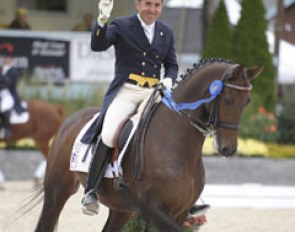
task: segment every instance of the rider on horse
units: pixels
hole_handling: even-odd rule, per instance
[[[101,134],[101,140],[92,159],[85,191],[85,195],[82,201],[83,213],[90,215],[97,214],[99,200],[96,192],[100,187],[108,163],[113,153],[115,133],[121,122],[132,113],[142,101],[151,95],[156,85],[160,82],[168,89],[171,89],[173,83],[177,79],[178,67],[174,45],[173,31],[161,22],[157,20],[161,13],[163,5],[163,0],[135,0],[135,6],[138,13],[132,16],[119,18],[108,24],[108,20],[110,16],[113,6],[113,0],[101,0],[98,5],[99,15],[97,20],[97,24],[92,33],[91,42],[91,48],[95,51],[104,51],[114,44],[116,57],[115,72],[115,76],[107,91],[100,114],[94,125],[87,131],[81,142],[90,143],[95,140],[98,134]],[[192,214],[197,210],[205,210],[210,206],[206,205],[196,206],[191,209]],[[162,65],[164,68],[164,77],[160,80]]]
[[[102,0],[98,5],[99,15],[96,26],[92,34],[91,43],[92,50],[97,51],[102,51],[114,45],[116,54],[115,76],[106,94],[103,106],[100,112],[100,116],[96,122],[94,133],[101,130],[102,140],[92,160],[88,180],[85,191],[85,196],[82,202],[84,209],[84,213],[90,214],[94,214],[98,212],[97,196],[96,192],[100,185],[105,168],[103,164],[107,162],[112,155],[114,146],[113,141],[116,130],[122,120],[132,113],[140,102],[150,96],[154,88],[160,80],[160,76],[161,66],[164,65],[165,71],[165,77],[161,82],[171,89],[172,83],[177,78],[178,68],[174,45],[173,33],[167,26],[157,20],[161,13],[163,5],[163,0],[136,0],[135,5],[138,13],[132,16],[119,18],[108,24],[107,23],[111,13],[113,5],[113,0]]]
[[[25,110],[21,105],[21,100],[17,92],[17,88],[18,74],[17,70],[14,66],[15,59],[13,53],[14,49],[12,45],[8,43],[0,44],[0,54],[3,58],[3,65],[0,70],[0,110],[2,122],[2,126],[5,131],[5,138],[9,138],[11,135],[10,122],[10,118],[11,110],[14,109],[18,113],[24,112]]]

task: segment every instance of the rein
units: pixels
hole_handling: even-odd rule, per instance
[[[211,97],[203,99],[190,103],[181,103],[177,104],[173,99],[172,93],[163,86],[161,90],[163,94],[162,102],[170,109],[187,118],[191,125],[205,136],[210,136],[215,134],[218,127],[228,129],[235,130],[239,129],[239,124],[224,123],[220,122],[218,118],[218,114],[220,106],[220,95],[225,87],[241,91],[248,91],[252,90],[252,85],[244,86],[231,84],[225,81],[229,78],[229,74],[239,65],[233,65],[233,67],[228,67],[222,75],[221,80],[217,80],[213,81],[210,85],[209,90]],[[198,118],[194,117],[189,113],[184,112],[183,110],[194,110],[198,108],[203,104],[208,103],[214,101],[213,107],[210,113],[208,122],[204,122]]]
[[[218,127],[237,130],[239,128],[239,124],[232,124],[219,122],[218,118],[218,114],[220,106],[220,93],[223,91],[224,87],[235,89],[241,91],[248,91],[252,89],[252,85],[247,86],[243,86],[231,84],[226,81],[231,70],[238,66],[232,65],[235,67],[230,67],[225,70],[220,80],[216,80],[211,83],[209,89],[210,97],[208,98],[201,99],[191,103],[181,103],[177,104],[173,99],[172,92],[166,89],[162,84],[158,84],[155,88],[150,98],[142,115],[136,132],[134,136],[132,150],[133,158],[132,156],[133,163],[132,174],[137,181],[141,179],[144,167],[144,147],[146,134],[149,123],[158,106],[157,102],[156,100],[159,92],[162,97],[162,103],[166,105],[171,110],[183,116],[188,120],[192,127],[196,129],[205,136],[212,135],[216,133]],[[209,103],[214,101],[214,105],[211,110],[208,122],[203,122],[201,119],[194,117],[189,113],[184,112],[184,110],[195,110],[203,104]]]

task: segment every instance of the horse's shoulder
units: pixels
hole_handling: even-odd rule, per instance
[[[99,112],[99,108],[95,107],[87,107],[89,108],[85,108],[73,113],[74,114],[72,114],[67,118],[71,120],[71,119],[75,120],[79,118],[80,120],[82,119],[84,121],[83,119],[89,119],[95,114]]]
[[[68,128],[80,128],[88,122],[95,114],[99,112],[99,108],[91,107],[89,107],[76,112],[75,112],[67,117],[62,126],[67,132]]]

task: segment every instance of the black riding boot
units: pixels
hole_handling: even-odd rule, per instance
[[[5,138],[9,138],[11,135],[12,134],[10,126],[10,113],[11,112],[7,111],[2,113],[2,117],[3,127],[5,131]]]
[[[98,214],[98,197],[96,193],[96,191],[100,188],[102,180],[104,176],[105,171],[108,165],[108,162],[112,156],[113,150],[114,149],[107,146],[101,141],[100,141],[98,146],[92,159],[89,171],[88,176],[87,182],[85,190],[85,195],[82,201],[82,207],[84,214],[91,215]]]

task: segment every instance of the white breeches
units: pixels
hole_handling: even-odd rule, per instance
[[[0,105],[0,111],[3,112],[7,111],[12,109],[14,104],[14,100],[9,90],[8,89],[4,89],[0,91],[0,100],[1,98]]]
[[[129,115],[134,112],[139,103],[140,103],[148,97],[150,96],[153,91],[153,88],[146,88],[126,83],[122,87],[108,108],[104,119],[101,136],[102,136],[102,140],[104,144],[110,147],[114,147],[114,138],[118,127],[123,120]]]

